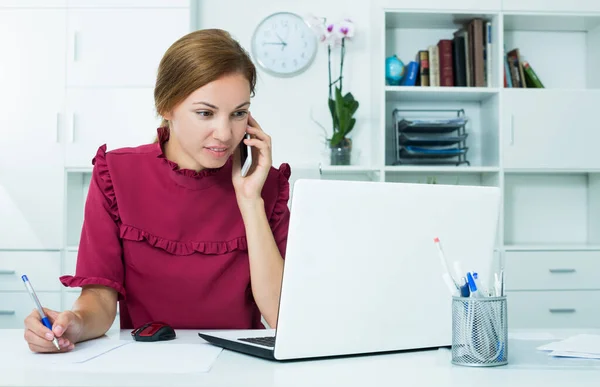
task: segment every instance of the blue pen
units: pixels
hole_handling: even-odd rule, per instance
[[[41,317],[41,321],[46,327],[52,331],[52,325],[48,318],[45,314],[37,296],[27,276],[22,274],[22,279],[26,288],[30,295],[35,305],[36,306]],[[60,347],[58,341],[56,337],[53,337],[53,343],[60,352]]]
[[[460,287],[460,296],[463,297],[469,297],[470,295],[470,293],[466,278],[464,277],[462,277],[462,284]]]

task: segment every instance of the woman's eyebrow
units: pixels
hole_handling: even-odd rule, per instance
[[[207,102],[201,101],[198,101],[193,103],[194,104],[202,104],[212,108],[218,110],[218,107]],[[235,109],[238,109],[246,105],[250,105],[250,102],[248,101],[245,102],[237,106]]]

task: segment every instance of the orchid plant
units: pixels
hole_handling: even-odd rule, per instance
[[[338,147],[349,147],[351,143],[347,136],[355,126],[356,120],[353,116],[359,107],[359,102],[355,100],[354,96],[350,93],[343,94],[343,74],[344,62],[346,51],[346,40],[354,37],[355,29],[353,22],[349,19],[344,19],[335,23],[328,23],[325,18],[318,17],[310,15],[306,20],[307,23],[315,33],[319,41],[327,46],[328,58],[328,88],[329,92],[328,101],[329,110],[332,118],[333,132],[332,138],[328,139],[331,148]],[[339,76],[334,80],[332,80],[332,51],[338,48],[340,49],[340,59]]]

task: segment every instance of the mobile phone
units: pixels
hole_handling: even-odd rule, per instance
[[[239,147],[240,149],[240,156],[241,174],[242,178],[246,176],[252,164],[252,155],[251,146],[245,144],[243,140],[246,139],[251,139],[250,135],[246,133]]]

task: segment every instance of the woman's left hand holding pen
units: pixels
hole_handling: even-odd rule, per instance
[[[53,343],[53,339],[57,337],[61,352],[66,352],[74,349],[74,345],[77,341],[78,337],[81,333],[81,329],[82,325],[80,317],[72,311],[59,312],[45,308],[43,308],[46,315],[50,320],[52,324],[52,331],[42,324],[38,310],[34,309],[29,316],[24,319],[25,327],[25,338],[32,352],[59,352]]]

